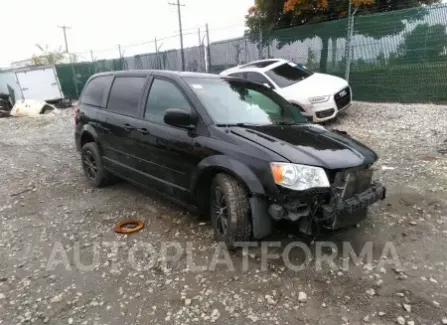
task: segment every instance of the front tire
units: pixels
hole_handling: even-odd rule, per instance
[[[104,168],[102,164],[101,158],[98,147],[95,142],[89,142],[82,147],[81,156],[83,170],[90,184],[95,187],[99,188],[111,183],[113,176],[108,173]]]
[[[221,173],[215,176],[212,183],[211,190],[211,204],[210,208],[212,225],[213,225],[215,239],[220,242],[224,242],[228,247],[233,248],[237,242],[249,241],[251,239],[252,227],[250,215],[249,202],[248,194],[244,187],[234,178],[226,174]]]

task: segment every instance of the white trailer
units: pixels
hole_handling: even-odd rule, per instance
[[[47,66],[40,66],[19,68],[4,70],[0,70],[0,93],[5,93],[10,95],[13,101],[17,101],[23,99],[42,100],[52,102],[56,102],[64,98],[55,67],[52,64]]]

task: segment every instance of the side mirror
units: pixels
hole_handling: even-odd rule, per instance
[[[191,113],[183,109],[174,108],[170,108],[165,111],[164,118],[164,122],[169,125],[181,127],[191,128],[192,126],[196,124],[197,120],[195,117],[193,117]]]
[[[272,87],[267,83],[262,84],[268,88],[272,89]]]

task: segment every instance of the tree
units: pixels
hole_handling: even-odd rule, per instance
[[[400,46],[398,51],[399,59],[407,63],[422,63],[435,61],[444,55],[447,42],[447,35],[445,26],[439,24],[435,25],[422,24],[417,26],[411,31],[407,33],[404,41]]]
[[[41,51],[41,55],[35,56],[37,55],[33,55],[31,61],[32,59],[32,65],[47,65],[61,63],[64,59],[64,50],[63,52],[60,46],[57,50],[49,50],[48,44],[44,46],[37,44],[36,43],[36,47]]]
[[[314,68],[314,61],[315,55],[311,49],[312,48],[308,48],[308,52],[306,66],[307,68],[312,69]]]
[[[276,39],[279,47],[301,40],[318,36],[322,41],[322,49],[320,55],[320,71],[326,71],[329,45],[329,39],[346,36],[347,23],[330,25],[317,23],[337,20],[348,17],[349,0],[255,0],[255,5],[249,9],[246,19],[246,24],[248,28],[247,36],[254,41],[258,41],[262,31],[262,46]],[[397,12],[393,18],[385,16],[375,17],[355,25],[355,31],[364,35],[379,38],[401,32],[406,27],[402,20],[420,19],[425,13],[422,7],[417,16],[414,12]],[[419,7],[423,4],[431,4],[440,0],[352,0],[353,10],[357,8],[357,15],[363,15],[381,12],[388,12],[406,8]],[[287,30],[287,28],[315,24],[304,32],[299,29]],[[382,28],[386,22],[388,28]]]
[[[376,62],[381,66],[385,66],[387,63],[385,56],[386,55],[382,52],[380,52],[378,56],[376,58]]]

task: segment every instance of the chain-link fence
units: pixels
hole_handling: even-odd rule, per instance
[[[434,102],[447,102],[447,96],[447,10],[447,4],[434,5],[370,15],[366,15],[322,23],[280,30],[251,39],[245,37],[206,44],[198,32],[197,46],[184,48],[184,70],[216,73],[233,66],[259,59],[274,57],[282,58],[306,65],[309,69],[332,74],[348,79],[352,87],[355,99],[367,101]],[[68,65],[58,65],[57,70],[65,96],[77,97],[74,79],[80,90],[89,77],[96,72],[133,69],[155,69],[182,70],[181,50],[158,51],[154,52],[106,60],[96,60]]]

